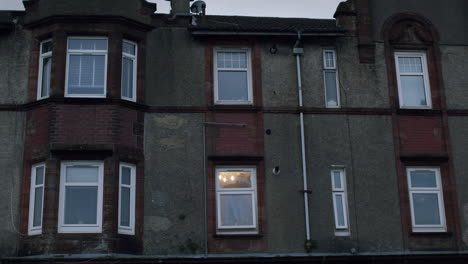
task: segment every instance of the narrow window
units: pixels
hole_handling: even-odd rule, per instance
[[[332,169],[331,172],[332,190],[334,211],[335,221],[335,229],[338,231],[345,231],[349,229],[348,220],[347,199],[346,184],[345,173],[344,169]]]
[[[31,176],[30,201],[29,208],[29,215],[28,234],[31,235],[42,234],[43,205],[44,197],[45,175],[45,163],[32,165]]]
[[[257,206],[256,183],[256,169],[252,168],[218,167],[216,170],[216,192],[217,214],[217,223],[218,233],[257,233]]]
[[[134,230],[135,223],[135,188],[136,184],[135,179],[135,165],[122,163],[120,165],[119,190],[119,213],[118,224],[119,222],[118,231],[119,233],[124,234],[135,235],[135,228]]]
[[[440,170],[439,168],[416,168],[407,168],[408,182],[411,210],[413,232],[446,232],[445,214],[442,189],[441,185]]]
[[[417,52],[395,52],[395,60],[397,76],[400,107],[403,108],[431,108],[431,97],[430,92],[426,57],[425,53]]]
[[[336,61],[336,54],[335,50],[323,50],[323,62],[324,72],[323,70],[324,77],[325,93],[325,97],[326,107],[335,108],[340,106],[340,101],[338,79]]]
[[[60,202],[59,203],[59,222],[58,233],[100,233],[102,230],[102,210],[103,188],[103,162],[89,161],[69,161],[61,163],[61,168]]]
[[[122,84],[122,89],[121,94],[122,98],[128,100],[132,101],[136,101],[136,84],[137,62],[137,47],[136,43],[131,42],[124,39],[122,47],[122,76],[121,80]]]
[[[250,49],[215,49],[214,70],[215,89],[214,91],[215,103],[220,104],[252,104],[252,87],[251,74]]]
[[[52,54],[52,40],[46,40],[41,42],[40,47],[39,69],[38,80],[37,100],[43,99],[49,97],[50,84],[51,76]]]
[[[107,50],[108,44],[106,38],[83,38],[73,37],[68,39],[67,60],[66,96],[71,97],[105,97],[106,93],[106,80],[107,58]]]

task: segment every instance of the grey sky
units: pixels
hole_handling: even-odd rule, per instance
[[[0,0],[0,10],[24,10],[24,7],[22,3],[22,0]]]
[[[291,17],[318,18],[332,18],[338,4],[339,3],[345,0],[204,0],[207,6],[206,11],[208,15],[227,15],[250,16]],[[158,9],[157,13],[168,13],[170,8],[170,3],[165,0],[151,0],[151,2],[156,2],[158,5]]]

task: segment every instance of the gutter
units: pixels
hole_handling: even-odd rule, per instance
[[[193,35],[216,35],[214,36],[222,35],[245,36],[297,36],[297,33],[289,32],[251,32],[229,31],[220,31],[200,30],[195,30],[190,33]],[[332,37],[345,36],[345,32],[341,32],[318,32],[302,33],[301,35],[302,37],[313,36],[325,36]]]

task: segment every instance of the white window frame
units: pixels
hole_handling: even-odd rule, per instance
[[[331,175],[332,191],[333,203],[334,213],[335,225],[335,229],[341,231],[349,229],[349,224],[348,203],[346,183],[346,174],[344,168],[336,168],[331,170],[330,175]],[[337,198],[340,194],[343,198],[342,199],[342,207],[344,219],[344,225],[339,225],[338,212]],[[334,175],[335,171],[340,173],[341,188],[337,188],[335,182]]]
[[[101,161],[64,161],[61,163],[60,180],[60,193],[58,221],[58,233],[102,233],[102,221],[103,199],[103,182],[104,163]],[[64,224],[65,200],[65,186],[98,186],[96,224]],[[66,168],[71,166],[84,166],[94,166],[98,167],[98,182],[96,183],[92,182],[92,183],[81,182],[77,183],[66,183]]]
[[[440,174],[440,168],[436,167],[406,167],[407,176],[408,190],[409,192],[410,206],[412,225],[412,232],[447,232],[444,202],[442,186]],[[415,222],[414,212],[413,195],[411,195],[416,193],[425,194],[437,194],[438,198],[439,215],[440,219],[440,225],[417,225]],[[425,170],[434,171],[436,176],[436,187],[411,187],[411,172],[419,170]]]
[[[107,73],[108,59],[109,43],[107,37],[99,37],[79,36],[67,37],[67,49],[66,64],[65,87],[65,97],[86,98],[105,98],[107,94]],[[68,91],[68,83],[70,56],[73,55],[105,55],[104,72],[104,89],[103,94],[70,94]],[[70,39],[105,39],[107,42],[107,51],[85,50],[74,50],[68,48],[68,44]]]
[[[323,70],[324,92],[325,104],[326,108],[339,108],[341,107],[340,98],[340,88],[338,76],[338,74],[336,52],[334,49],[324,49],[322,54],[323,58]],[[328,105],[327,92],[326,72],[334,72],[336,77],[336,81],[335,79],[336,84],[337,104],[336,106],[332,105]],[[333,66],[327,66],[326,60],[326,56],[325,56],[327,52],[332,52],[333,54]]]
[[[125,53],[122,49],[122,63],[121,90],[121,97],[122,99],[131,101],[136,102],[136,98],[137,94],[136,89],[137,91],[137,64],[138,50],[138,46],[136,42],[131,41],[127,40],[123,40],[123,43],[127,43],[135,46],[135,55],[127,53]],[[123,60],[124,58],[131,59],[133,62],[133,84],[132,82],[133,87],[132,91],[133,91],[132,97],[127,97],[123,96],[123,91],[122,93],[123,87]]]
[[[250,48],[243,47],[237,48],[224,48],[218,47],[214,49],[213,61],[214,85],[214,104],[237,105],[249,105],[253,104],[253,96],[252,73],[251,52]],[[248,100],[220,100],[218,96],[219,95],[218,88],[218,71],[247,71]],[[242,52],[246,53],[246,57],[247,61],[246,63],[247,69],[241,68],[218,68],[217,64],[217,60],[218,52]]]
[[[257,194],[256,167],[246,166],[217,166],[215,170],[216,198],[216,211],[217,233],[226,234],[257,234],[258,232],[257,227],[258,229],[258,222]],[[221,213],[220,196],[227,194],[250,194],[252,197],[252,211],[253,223],[252,225],[238,226],[225,226],[221,225]],[[219,181],[219,172],[224,172],[227,171],[247,171],[251,173],[251,188],[221,188]]]
[[[51,42],[53,46],[53,44],[52,39],[48,39],[40,42],[39,61],[38,77],[37,92],[37,100],[39,100],[47,98],[50,96],[50,85],[51,73],[49,76],[49,88],[47,91],[47,95],[42,95],[42,91],[43,71],[43,61],[48,58],[52,58],[52,51],[47,52],[43,54],[42,52],[43,46],[44,43]]]
[[[133,235],[135,234],[135,205],[136,205],[135,201],[136,185],[136,167],[134,164],[124,163],[120,163],[119,170],[119,187],[118,222],[118,233],[122,234]],[[121,208],[122,194],[121,190],[123,186],[130,189],[130,211],[129,226],[125,226],[121,225]],[[130,168],[131,173],[130,174],[130,185],[122,184],[122,169],[125,167]]]
[[[28,231],[28,235],[35,235],[42,234],[43,215],[44,201],[45,184],[46,176],[45,172],[46,168],[45,163],[39,163],[33,165],[31,169],[31,174],[30,195],[29,212]],[[35,200],[36,188],[42,188],[42,206],[40,216],[41,222],[41,226],[34,226],[34,222]],[[37,178],[36,172],[37,168],[41,168],[39,167],[43,167],[44,174],[43,176],[43,180],[42,184],[36,184],[36,176]]]
[[[427,64],[426,53],[424,52],[419,52],[413,51],[409,52],[405,51],[399,51],[394,53],[394,57],[396,70],[398,91],[399,97],[399,102],[400,108],[417,109],[431,109],[432,105],[430,87],[428,68]],[[407,105],[403,105],[404,100],[403,99],[403,95],[401,81],[401,75],[406,76],[423,76],[424,87],[426,100],[427,105],[421,106]],[[400,73],[398,58],[404,58],[406,57],[417,57],[421,58],[422,68],[423,72],[421,73],[416,72],[416,73]]]

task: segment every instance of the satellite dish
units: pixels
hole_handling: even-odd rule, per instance
[[[197,1],[193,3],[190,8],[192,14],[193,13],[198,15],[200,14],[205,15],[206,3],[203,1]]]

